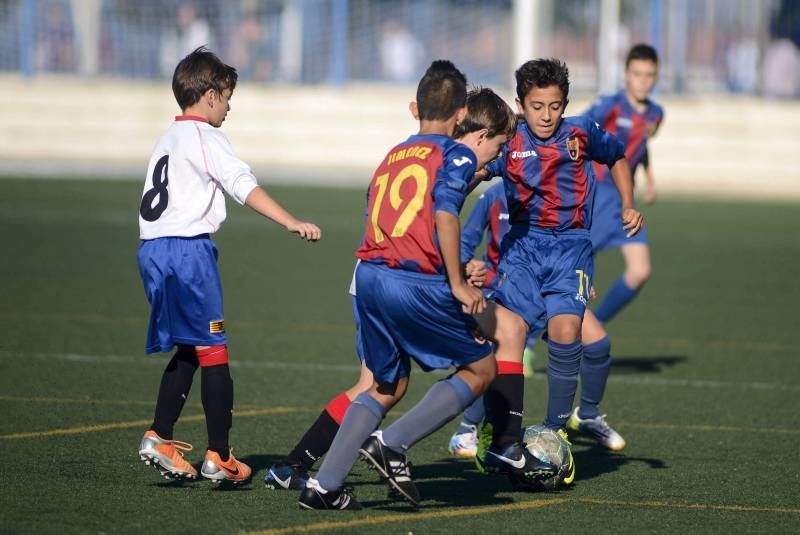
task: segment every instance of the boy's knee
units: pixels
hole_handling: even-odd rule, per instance
[[[548,322],[547,331],[547,335],[548,339],[560,344],[570,344],[578,340],[581,334],[581,317],[570,315],[560,315],[553,318]]]

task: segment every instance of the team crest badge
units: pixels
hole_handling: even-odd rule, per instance
[[[210,321],[210,326],[209,330],[211,334],[217,334],[225,332],[225,324],[224,320],[216,320],[214,321]]]
[[[566,144],[567,150],[570,157],[573,161],[577,160],[580,154],[580,144],[578,138],[573,136],[567,139]]]

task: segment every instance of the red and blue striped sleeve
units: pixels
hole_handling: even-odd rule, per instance
[[[462,144],[455,144],[445,151],[443,164],[439,170],[432,192],[434,203],[434,212],[444,211],[458,217],[468,192],[468,185],[476,171],[477,158],[471,150]]]
[[[593,120],[584,115],[584,125],[582,125],[587,134],[587,154],[591,160],[611,166],[625,156],[625,147],[621,141],[615,136],[604,130]]]

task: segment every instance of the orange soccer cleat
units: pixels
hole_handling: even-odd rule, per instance
[[[201,470],[201,475],[215,482],[229,481],[236,485],[241,484],[249,480],[252,474],[251,468],[246,464],[238,460],[234,457],[231,449],[228,460],[223,462],[217,452],[210,450],[207,451]]]
[[[149,430],[144,435],[140,443],[139,450],[140,459],[148,466],[153,466],[165,479],[184,479],[193,480],[197,478],[197,471],[191,464],[184,459],[184,453],[192,451],[192,445],[181,441],[163,439],[154,430]]]

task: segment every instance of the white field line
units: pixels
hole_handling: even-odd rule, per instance
[[[722,381],[713,379],[678,379],[638,376],[616,376],[612,374],[607,381],[615,384],[713,389],[738,389],[768,391],[800,392],[800,385],[757,381],[747,382]],[[71,353],[61,353],[6,351],[0,350],[0,359],[23,358],[31,358],[52,359],[70,362],[106,364],[137,364],[146,363],[161,366],[165,364],[165,359],[126,355],[87,355]],[[332,364],[309,362],[289,362],[283,361],[234,359],[229,364],[232,368],[336,371],[356,374],[360,368],[357,364]],[[536,374],[532,378],[541,382],[546,379],[546,374]],[[433,371],[438,374],[450,374],[447,370]]]

